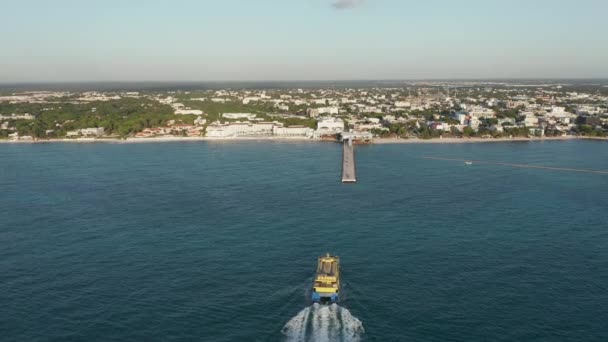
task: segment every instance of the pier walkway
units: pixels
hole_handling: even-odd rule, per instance
[[[347,139],[349,140],[344,140],[342,173],[342,183],[353,183],[357,182],[355,168],[354,147],[351,139]]]

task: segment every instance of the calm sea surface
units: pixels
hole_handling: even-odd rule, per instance
[[[31,144],[0,144],[0,341],[271,341],[308,339],[386,341],[608,341],[608,175],[540,170],[422,159],[426,155],[602,170],[608,170],[608,143],[572,140],[565,142],[441,145],[391,145],[357,146],[356,153],[359,184],[341,185],[341,145],[310,143]],[[342,257],[344,288],[341,307],[314,307],[307,298],[317,256],[329,251]]]

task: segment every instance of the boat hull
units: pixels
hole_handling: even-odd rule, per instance
[[[335,303],[339,301],[340,281],[340,261],[339,257],[330,255],[328,252],[325,256],[318,257],[317,270],[312,288],[312,295],[311,297],[313,302],[322,303]]]
[[[312,301],[315,303],[337,303],[339,300],[339,295],[336,293],[321,293],[314,291],[312,293]]]

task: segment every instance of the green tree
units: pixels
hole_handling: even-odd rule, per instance
[[[463,128],[463,136],[467,137],[471,137],[475,135],[475,131],[471,127],[467,126]]]

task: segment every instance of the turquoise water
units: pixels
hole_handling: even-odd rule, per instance
[[[560,172],[422,159],[425,155],[603,170],[608,169],[608,144],[591,141],[444,145],[390,145],[356,146],[358,184],[341,185],[341,145],[309,143],[39,144],[0,145],[0,333],[3,341],[272,341],[312,339],[382,341],[606,341],[608,331],[608,175]],[[341,307],[311,307],[308,291],[318,255],[329,251],[342,257],[344,285]]]

